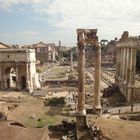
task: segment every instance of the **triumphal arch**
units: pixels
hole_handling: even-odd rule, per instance
[[[36,73],[36,69],[35,64],[36,64],[35,51],[30,49],[0,49],[0,90],[9,90],[7,89],[14,90],[26,90],[30,92],[32,92],[34,87],[34,78]]]

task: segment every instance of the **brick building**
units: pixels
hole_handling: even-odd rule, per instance
[[[47,44],[43,42],[39,42],[39,43],[31,45],[26,46],[22,46],[22,48],[28,48],[35,49],[36,59],[38,61],[41,63],[54,62],[56,61],[56,57],[58,53],[56,49],[56,47],[54,43],[51,43]]]

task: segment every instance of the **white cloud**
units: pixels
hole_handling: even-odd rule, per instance
[[[43,14],[49,16],[49,22],[54,26],[60,29],[63,29],[71,31],[71,33],[76,34],[75,31],[76,28],[98,28],[98,33],[101,38],[108,38],[110,39],[120,35],[124,30],[128,30],[129,31],[133,34],[138,34],[140,30],[140,1],[138,0],[86,0],[52,0],[49,4],[39,5],[33,5],[33,9],[38,13],[38,12]],[[65,34],[64,32],[64,39],[66,35],[72,35],[70,34]]]
[[[127,30],[131,32],[133,34],[139,34],[140,28],[140,1],[138,0],[85,0],[0,0],[0,9],[5,8],[12,8],[12,6],[19,4],[30,4],[31,7],[33,11],[37,13],[37,18],[35,18],[36,21],[42,19],[49,21],[50,25],[54,27],[56,27],[56,31],[49,33],[51,39],[54,38],[60,37],[65,39],[65,42],[70,42],[66,39],[71,38],[70,40],[73,40],[73,36],[75,36],[76,32],[75,33],[76,28],[98,28],[99,33],[98,33],[101,38],[108,38],[110,39],[121,34],[123,30]]]
[[[2,41],[3,42],[11,44],[18,44],[22,45],[27,44],[32,44],[34,42],[39,41],[41,40],[40,35],[40,33],[32,31],[28,30],[30,31],[26,30],[28,31],[22,31],[11,33],[13,32],[5,32],[2,34],[0,34],[0,37]]]
[[[0,10],[8,10],[12,8],[12,6],[19,4],[40,4],[48,2],[50,0],[0,0]]]
[[[131,0],[124,0],[124,2],[121,1],[123,0],[101,0],[103,1],[95,0],[69,0],[54,0],[48,4],[40,5],[34,5],[33,8],[34,8],[36,12],[45,13],[48,15],[49,15],[51,23],[52,23],[58,27],[62,27],[71,28],[76,27],[76,28],[80,26],[85,26],[89,27],[94,25],[96,26],[106,23],[105,21],[114,22],[123,20],[126,21],[129,19],[129,15],[138,12],[140,2],[137,0],[133,0],[136,2],[135,3]],[[134,8],[135,6],[135,10]]]
[[[34,31],[20,31],[22,32],[18,32],[18,34],[26,36],[34,36],[38,35],[38,33]]]

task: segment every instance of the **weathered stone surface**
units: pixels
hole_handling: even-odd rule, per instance
[[[126,32],[123,32],[122,36],[117,43],[116,64],[117,68],[116,69],[116,84],[118,85],[119,89],[124,96],[128,102],[137,98],[135,93],[137,90],[135,83],[135,79],[136,63],[136,51],[137,49],[140,45],[140,38],[138,37],[129,37],[129,32],[125,31]]]
[[[12,78],[13,80],[12,76],[15,77],[16,90],[21,90],[25,89],[30,91],[31,92],[33,91],[35,78],[36,70],[35,63],[36,65],[35,51],[30,49],[0,49],[0,88],[1,90],[5,90],[11,88],[12,86],[12,82],[10,81],[13,81]],[[15,72],[11,73],[12,68]]]

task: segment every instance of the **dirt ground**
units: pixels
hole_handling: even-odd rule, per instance
[[[112,118],[107,119],[103,118],[92,119],[90,118],[93,122],[95,122],[96,125],[103,130],[105,136],[111,140],[139,140],[140,138],[140,121],[133,121],[123,120],[115,118],[114,119]]]
[[[43,99],[35,98],[29,95],[23,95],[20,93],[13,93],[13,97],[16,98],[23,98],[22,102],[18,104],[19,105],[12,110],[8,112],[8,120],[14,120],[18,122],[22,123],[27,126],[34,127],[41,127],[44,125],[50,125],[59,124],[65,116],[62,115],[63,109],[62,107],[45,107],[44,104]],[[135,121],[121,120],[116,118],[112,119],[113,118],[108,119],[104,118],[93,118],[91,117],[87,119],[89,119],[92,121],[91,123],[95,122],[97,126],[99,126],[103,131],[106,137],[107,136],[109,139],[114,140],[139,140],[140,138],[140,121]],[[12,96],[12,93],[4,93],[6,94],[1,94],[0,99],[2,96],[7,97]],[[57,138],[50,138],[50,140],[57,140]]]

